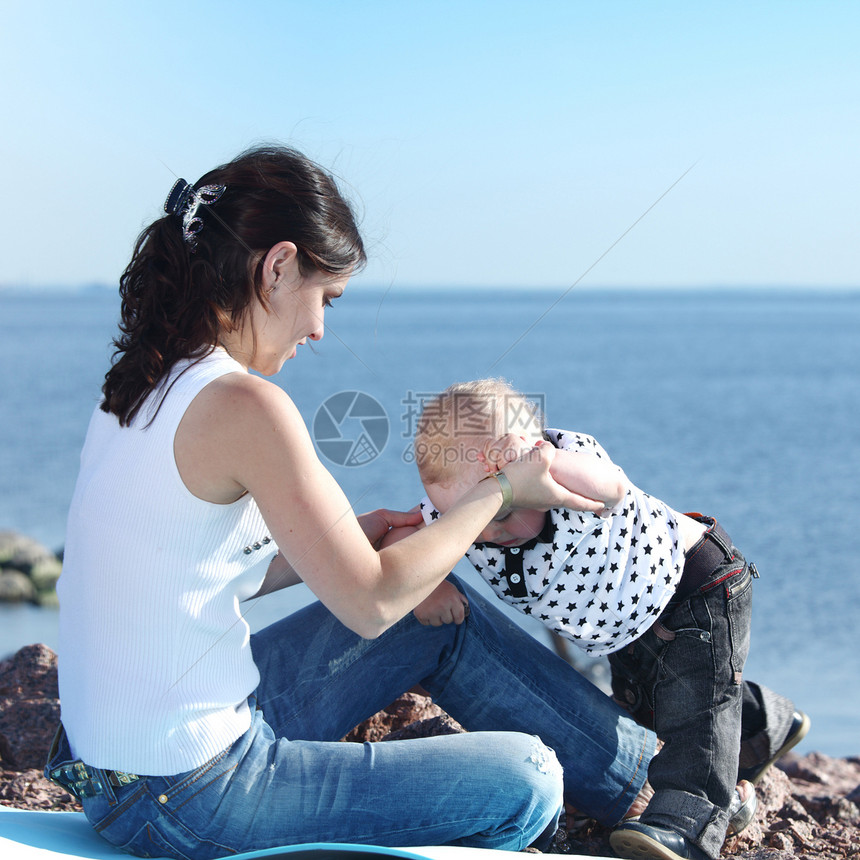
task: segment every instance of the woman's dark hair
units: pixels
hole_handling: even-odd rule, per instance
[[[266,145],[245,151],[232,161],[205,174],[195,185],[226,185],[220,200],[210,206],[201,205],[196,213],[204,220],[193,251],[184,239],[181,218],[167,214],[146,228],[138,238],[131,261],[120,278],[121,321],[112,365],[105,378],[101,409],[118,417],[122,425],[130,424],[146,399],[179,359],[204,356],[217,346],[220,334],[237,328],[254,297],[268,305],[262,282],[263,261],[268,250],[280,241],[291,241],[297,246],[299,273],[305,276],[318,272],[342,275],[362,266],[367,259],[351,208],[328,173],[294,149]]]

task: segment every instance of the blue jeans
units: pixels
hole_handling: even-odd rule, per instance
[[[462,625],[422,627],[411,613],[375,640],[363,640],[343,626],[318,602],[255,634],[251,642],[262,681],[252,701],[253,725],[233,746],[194,771],[167,777],[147,777],[82,800],[85,813],[94,828],[113,844],[134,854],[199,859],[276,846],[321,841],[396,845],[447,844],[520,850],[555,828],[564,794],[577,808],[610,825],[621,819],[642,787],[655,744],[654,737],[560,659],[458,581],[470,598],[471,613]],[[349,730],[419,682],[469,733],[428,739],[358,744],[335,742]],[[51,769],[72,755],[65,743],[48,764]]]
[[[665,745],[649,766],[649,779],[655,793],[641,819],[642,823],[667,828],[679,833],[712,857],[718,857],[728,825],[727,811],[736,785],[741,738],[741,714],[744,692],[742,673],[749,646],[753,576],[744,558],[736,548],[727,545],[725,559],[713,570],[710,581],[683,599],[674,598],[655,624],[631,645],[609,656],[614,694],[619,701],[628,703],[641,722],[652,726]]]

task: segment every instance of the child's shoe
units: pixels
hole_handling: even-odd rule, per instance
[[[740,770],[738,776],[739,781],[745,779],[755,784],[759,782],[770,767],[781,757],[800,742],[808,733],[811,723],[809,717],[803,712],[796,710],[794,713],[792,723],[783,743],[771,758]]]
[[[757,798],[754,786],[749,782],[741,781],[733,794],[728,812],[729,820],[727,832],[727,836],[733,836],[738,834],[746,828],[753,820],[757,807]],[[743,786],[746,799],[742,797],[741,786]]]
[[[609,837],[610,845],[617,856],[629,860],[710,860],[707,854],[676,832],[667,829],[650,826],[637,821],[625,821],[616,827]]]

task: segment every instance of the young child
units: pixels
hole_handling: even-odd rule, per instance
[[[622,822],[609,839],[618,856],[632,858],[716,858],[740,802],[737,778],[758,781],[771,764],[806,735],[810,722],[790,701],[761,686],[744,681],[741,674],[748,651],[752,581],[757,575],[716,520],[698,514],[684,515],[632,485],[594,438],[580,433],[544,429],[531,403],[500,379],[456,384],[425,405],[415,439],[416,463],[427,494],[420,507],[427,523],[444,514],[478,480],[499,480],[504,492],[507,482],[501,467],[527,447],[550,444],[557,448],[550,474],[581,499],[580,509],[519,510],[513,497],[465,555],[499,597],[591,653],[610,657],[613,696],[636,717],[653,728],[665,745],[648,770],[655,794],[640,819]],[[460,623],[468,610],[467,599],[447,580],[413,611],[426,624]]]

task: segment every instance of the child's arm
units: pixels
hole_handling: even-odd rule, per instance
[[[613,508],[625,497],[629,484],[625,474],[619,467],[606,458],[582,451],[573,452],[564,450],[558,450],[550,467],[550,474],[556,481],[570,491],[594,503],[599,507],[590,508],[596,512]]]
[[[559,484],[578,497],[576,509],[598,513],[611,509],[625,497],[629,483],[623,471],[606,457],[599,457],[586,451],[556,450],[550,469],[550,474]],[[497,470],[518,457],[527,449],[533,447],[521,436],[508,434],[491,443],[484,451],[482,457],[488,471]],[[536,446],[552,444],[542,439]]]

